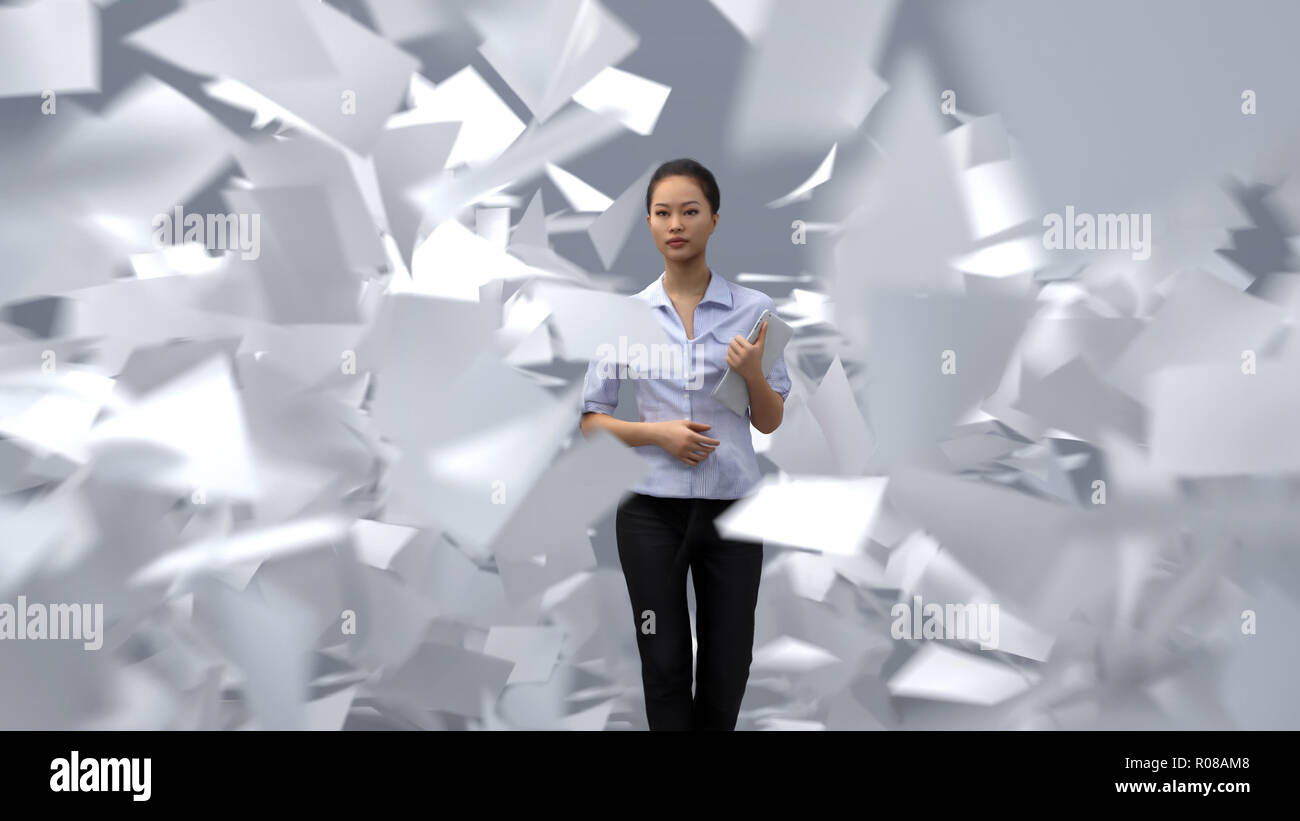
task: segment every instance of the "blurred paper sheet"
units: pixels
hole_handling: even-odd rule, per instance
[[[1035,677],[1015,670],[993,660],[928,642],[923,642],[923,646],[889,679],[889,689],[892,695],[990,706],[1000,703],[1027,690]]]
[[[0,98],[41,95],[46,92],[100,92],[100,11],[87,0],[47,0],[40,3],[9,5],[0,9]]]
[[[1229,358],[1229,363],[1164,368],[1150,377],[1152,424],[1150,448],[1152,465],[1158,471],[1185,476],[1263,475],[1295,472],[1300,468],[1300,361],[1259,360],[1256,373],[1243,373],[1242,366]]]
[[[860,553],[864,548],[889,479],[870,477],[855,479],[801,476],[785,482],[766,477],[751,495],[738,502],[718,517],[715,525],[724,537],[770,542],[835,554],[850,555]]]

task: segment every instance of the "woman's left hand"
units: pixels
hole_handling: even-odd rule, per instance
[[[764,320],[756,341],[752,344],[743,336],[738,334],[733,338],[728,347],[726,357],[727,364],[748,381],[763,378],[761,367],[764,346],[768,321]]]

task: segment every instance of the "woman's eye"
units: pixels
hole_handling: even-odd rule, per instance
[[[686,212],[689,214],[693,214],[698,213],[697,209],[691,209]]]

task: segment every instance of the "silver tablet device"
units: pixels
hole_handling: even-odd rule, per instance
[[[764,310],[747,336],[748,341],[752,343],[757,341],[763,321],[769,321],[761,368],[764,375],[768,375],[786,345],[793,336],[793,330],[790,325],[770,310]],[[740,415],[745,415],[749,405],[748,387],[743,377],[729,366],[711,395],[721,403]]]

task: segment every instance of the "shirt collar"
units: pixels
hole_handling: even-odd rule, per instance
[[[733,307],[733,299],[730,287],[725,279],[710,268],[711,277],[705,293],[701,300],[701,304],[711,302],[723,305],[729,308]],[[666,269],[656,281],[650,286],[648,296],[650,304],[672,307],[672,303],[668,296],[664,285],[666,274]]]

